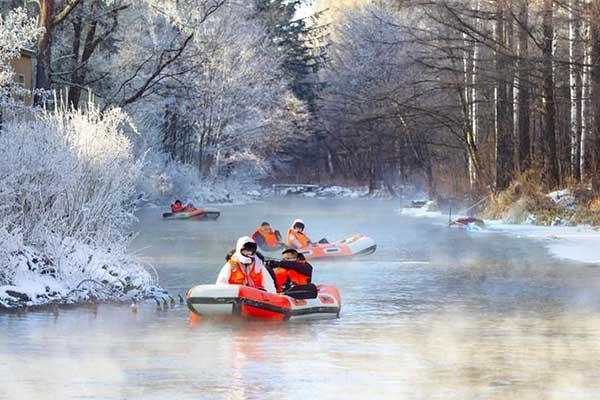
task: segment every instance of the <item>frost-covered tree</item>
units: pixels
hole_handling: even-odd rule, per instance
[[[143,162],[134,158],[132,145],[124,131],[131,129],[129,117],[119,109],[113,109],[101,113],[92,103],[83,110],[68,110],[64,109],[36,114],[31,118],[13,118],[5,124],[5,133],[0,136],[0,284],[0,307],[44,304],[49,301],[63,302],[109,300],[123,300],[152,295],[154,280],[139,262],[127,253],[131,224],[134,220],[136,186]]]
[[[0,128],[2,121],[2,113],[13,111],[14,107],[19,105],[18,96],[14,96],[18,90],[23,90],[14,83],[14,72],[9,63],[10,61],[19,57],[20,50],[27,47],[33,43],[40,32],[34,19],[27,15],[26,11],[20,7],[10,11],[5,15],[0,14]]]
[[[325,60],[325,52],[323,40],[325,29],[320,23],[319,18],[323,13],[319,12],[304,18],[298,18],[298,10],[310,2],[306,0],[254,0],[256,18],[261,22],[276,45],[283,58],[282,67],[288,79],[290,87],[297,97],[306,102],[313,112],[320,85],[316,75]]]
[[[304,132],[306,116],[305,106],[291,93],[282,65],[285,58],[279,51],[262,23],[253,18],[255,9],[251,4],[233,3],[218,4],[213,2],[188,1],[178,3],[176,7],[170,2],[155,2],[148,6],[147,13],[134,15],[128,12],[131,21],[139,30],[139,36],[123,43],[115,57],[113,70],[121,71],[118,76],[136,76],[127,85],[117,84],[116,91],[128,96],[129,86],[138,88],[155,70],[151,67],[131,71],[131,64],[127,60],[140,59],[143,54],[161,54],[160,48],[177,49],[178,58],[164,68],[135,104],[129,104],[128,109],[143,126],[145,132],[154,132],[148,143],[170,154],[174,160],[193,165],[205,176],[221,176],[233,174],[237,166],[254,177],[261,172],[266,158],[272,159],[273,137],[298,136]],[[184,48],[175,46],[182,41],[186,43]],[[174,51],[165,53],[166,57]]]

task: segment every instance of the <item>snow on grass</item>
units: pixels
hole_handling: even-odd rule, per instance
[[[486,220],[484,229],[472,230],[466,229],[470,232],[493,232],[536,241],[544,245],[553,256],[557,258],[587,263],[600,263],[600,232],[589,226],[568,227],[564,226],[541,226],[533,225],[534,220],[527,220],[531,223],[521,224],[510,224],[502,221]],[[430,211],[428,205],[420,208],[402,208],[397,211],[402,215],[412,217],[438,219],[440,222],[448,216],[438,211]],[[569,195],[566,191],[558,195],[556,193],[549,196],[557,201]],[[453,215],[453,219],[460,218],[460,215]]]
[[[138,261],[126,253],[125,249],[120,246],[108,248],[83,243],[73,239],[65,239],[59,242],[57,237],[49,237],[42,248],[30,246],[23,243],[22,235],[9,233],[3,228],[0,232],[0,308],[15,308],[25,306],[39,306],[53,303],[68,304],[103,301],[124,301],[139,300],[149,297],[167,297],[166,293],[157,286],[157,279]]]
[[[316,197],[322,197],[326,198],[330,197],[341,198],[355,198],[364,197],[368,195],[368,188],[366,187],[350,188],[338,186],[328,186],[322,187],[317,190],[315,194]]]
[[[487,228],[493,232],[499,232],[511,235],[520,238],[526,238],[542,242],[547,248],[551,254],[558,258],[588,263],[600,263],[600,232],[591,227],[583,226],[574,227],[556,226],[548,227],[544,226],[507,224],[500,221],[486,221]]]
[[[442,212],[438,211],[433,201],[427,201],[424,206],[420,207],[404,207],[397,210],[399,214],[412,217],[427,218],[439,218],[443,217]]]
[[[193,200],[195,206],[201,207],[207,204],[244,204],[255,200],[262,194],[258,191],[258,187],[255,183],[248,184],[248,180],[210,178],[201,175],[196,167],[170,160],[165,154],[155,153],[147,157],[138,186],[140,200],[166,206],[178,199],[183,201],[188,198]]]

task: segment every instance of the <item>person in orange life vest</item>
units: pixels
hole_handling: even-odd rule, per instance
[[[259,228],[253,233],[252,237],[256,242],[259,248],[266,250],[275,250],[280,248],[284,245],[281,240],[281,235],[279,231],[274,230],[268,222],[263,222]]]
[[[276,293],[275,286],[271,276],[264,267],[263,261],[257,255],[257,246],[255,241],[249,237],[242,237],[237,240],[236,250],[222,268],[216,280],[216,284],[235,284],[253,287],[259,289],[272,293]]]
[[[284,292],[295,286],[311,284],[313,267],[306,261],[303,255],[294,249],[287,249],[282,252],[282,261],[272,260],[265,261],[265,265],[275,282],[277,292]]]
[[[176,200],[172,205],[171,203],[171,209],[172,213],[178,213],[184,211],[184,208],[181,201],[180,200]]]
[[[286,245],[292,248],[298,249],[307,247],[313,244],[312,243],[309,238],[304,231],[305,227],[304,222],[300,219],[296,219],[293,223],[287,234],[287,240]]]

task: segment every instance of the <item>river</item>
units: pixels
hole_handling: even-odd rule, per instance
[[[156,268],[162,286],[175,295],[198,283],[212,283],[224,261],[224,255],[240,235],[248,234],[265,219],[284,232],[295,217],[304,218],[311,239],[339,239],[361,232],[374,238],[379,246],[375,253],[358,260],[314,263],[314,282],[335,284],[342,294],[342,316],[335,320],[274,323],[239,321],[234,323],[204,322],[190,330],[187,311],[184,305],[158,312],[153,303],[143,304],[135,314],[128,305],[102,305],[95,309],[85,308],[0,316],[0,398],[5,399],[445,399],[599,399],[600,395],[600,271],[599,267],[555,260],[539,243],[493,233],[470,233],[449,229],[440,221],[399,216],[394,202],[367,200],[284,200],[241,206],[224,206],[218,222],[161,221],[159,208],[147,208],[139,213],[138,235],[131,250]]]

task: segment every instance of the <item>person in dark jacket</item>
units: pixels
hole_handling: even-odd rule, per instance
[[[309,264],[301,253],[294,249],[285,249],[282,254],[282,260],[266,260],[265,266],[275,281],[275,285],[278,293],[284,292],[295,286],[298,286],[311,284],[313,267]]]

